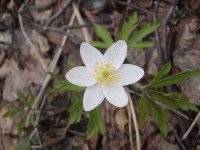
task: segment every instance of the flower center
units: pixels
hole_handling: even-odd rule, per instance
[[[116,80],[121,78],[114,72],[116,72],[115,68],[116,69],[113,65],[112,67],[112,63],[109,64],[105,62],[101,62],[100,65],[97,61],[96,66],[95,68],[94,66],[94,73],[93,75],[97,81],[97,82],[102,84],[101,90],[102,88],[103,90],[103,86],[107,86],[108,87],[114,83],[118,81]],[[120,72],[120,70],[116,70],[119,72]]]
[[[109,75],[110,74],[106,71],[103,71],[102,73],[102,77],[107,78]]]

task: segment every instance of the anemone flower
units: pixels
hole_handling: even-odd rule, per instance
[[[84,94],[83,103],[83,107],[85,111],[89,111],[101,104],[105,97],[112,105],[119,107],[125,107],[128,103],[128,97],[123,86],[135,83],[142,78],[144,74],[144,70],[137,66],[129,64],[123,64],[124,61],[127,54],[127,45],[125,41],[120,40],[110,46],[106,51],[103,56],[100,51],[88,43],[85,42],[80,45],[80,51],[81,57],[85,66],[81,66],[75,67],[70,70],[66,73],[66,77],[68,81],[76,85],[83,87],[87,87]]]

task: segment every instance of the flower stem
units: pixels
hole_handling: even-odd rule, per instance
[[[142,91],[144,90],[144,87],[139,84],[134,83],[133,86],[137,87],[138,88]]]

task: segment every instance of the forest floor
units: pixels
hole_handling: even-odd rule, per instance
[[[101,105],[102,118],[106,128],[105,135],[97,134],[91,139],[87,141],[88,124],[89,120],[87,116],[82,118],[80,122],[68,126],[67,123],[69,116],[69,109],[71,105],[70,99],[72,92],[68,91],[60,92],[56,94],[52,94],[49,89],[53,87],[55,81],[48,75],[51,71],[65,81],[65,73],[70,69],[69,60],[78,66],[83,64],[80,55],[80,44],[85,41],[88,42],[99,39],[95,33],[92,23],[96,23],[109,30],[115,42],[117,41],[124,21],[128,19],[134,12],[137,12],[139,24],[135,32],[148,22],[153,23],[157,21],[162,23],[158,30],[145,38],[145,40],[155,41],[155,46],[147,48],[129,48],[125,62],[139,66],[145,70],[145,74],[139,84],[144,85],[151,81],[168,61],[172,61],[172,70],[169,74],[174,74],[183,71],[196,69],[200,69],[200,42],[199,33],[200,0],[139,0],[133,1],[129,0],[125,1],[112,0],[108,1],[104,0],[22,0],[18,1],[12,0],[1,0],[0,3],[0,150],[15,150],[19,144],[22,136],[27,135],[32,137],[31,142],[31,146],[38,145],[39,149],[50,150],[80,150],[101,150],[132,150],[136,149],[138,145],[135,127],[130,115],[131,111],[128,106],[123,108],[118,108],[105,101]],[[199,130],[200,122],[198,112],[190,111],[186,112],[178,109],[175,111],[162,104],[160,104],[167,114],[169,118],[169,131],[167,137],[164,137],[157,126],[156,118],[150,109],[148,121],[144,125],[140,125],[139,108],[141,96],[141,91],[132,86],[128,86],[135,112],[140,136],[140,145],[142,150],[200,150]],[[19,102],[17,94],[19,89],[29,101],[34,94],[39,101],[35,108],[39,113],[40,116],[35,128],[29,126],[25,132],[19,134],[17,125],[21,117],[14,119],[2,117],[9,110],[11,105],[25,109],[23,104]],[[191,79],[187,82],[160,89],[166,93],[173,92],[182,92],[186,94],[190,101],[198,107],[200,103],[200,75]],[[82,91],[77,96],[82,96]],[[105,48],[100,50],[104,52]]]

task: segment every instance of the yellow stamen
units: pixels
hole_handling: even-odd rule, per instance
[[[108,86],[115,84],[113,83],[117,82],[118,78],[119,79],[121,78],[114,72],[117,72],[115,71],[120,72],[120,70],[114,70],[116,69],[113,65],[112,67],[112,63],[109,64],[104,61],[104,62],[97,62],[95,67],[94,68],[94,73],[91,75],[93,75],[99,84],[100,82],[103,86],[101,88],[102,90],[104,85],[105,86],[110,87]],[[99,64],[100,63],[100,66],[98,66]]]

